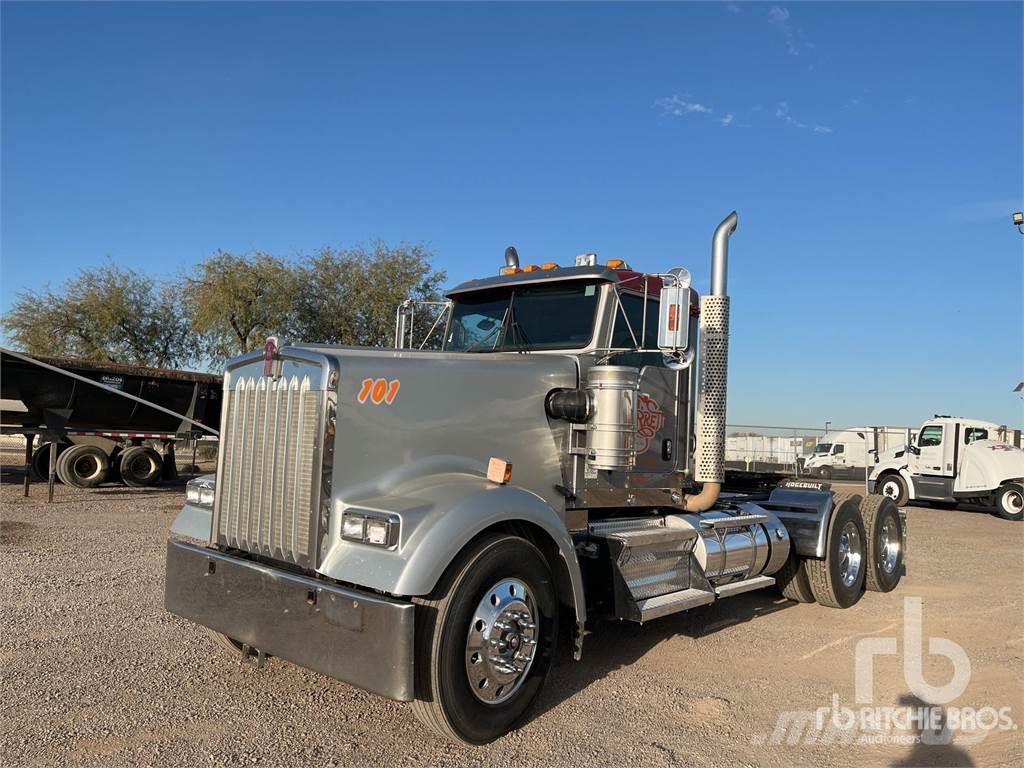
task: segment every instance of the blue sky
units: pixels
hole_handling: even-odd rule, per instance
[[[591,251],[652,271],[685,264],[706,290],[711,231],[724,214],[738,208],[741,226],[733,240],[730,283],[733,306],[730,422],[765,424],[917,423],[934,412],[957,413],[1021,425],[1023,403],[1009,392],[1024,376],[1022,238],[1010,224],[1010,212],[1024,208],[1021,3],[720,3],[696,4],[15,4],[2,5],[2,308],[7,309],[19,288],[38,288],[108,259],[157,274],[175,273],[220,249],[289,255],[376,239],[426,241],[453,283],[494,272],[511,242],[527,262],[568,261],[578,252]]]

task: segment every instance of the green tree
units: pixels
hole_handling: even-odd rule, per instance
[[[406,297],[426,301],[440,300],[440,289],[447,276],[443,271],[434,271],[431,262],[433,255],[423,244],[401,243],[393,247],[376,240],[368,247],[359,246],[351,249],[325,249],[303,261],[298,268],[299,291],[297,292],[290,332],[293,339],[308,342],[383,347],[393,345],[396,308]],[[427,330],[420,325],[429,322],[425,312],[417,318],[416,338],[421,340]]]
[[[199,359],[199,347],[181,308],[176,287],[153,279],[133,270],[122,269],[111,264],[104,268],[86,269],[65,281],[59,290],[23,291],[18,294],[12,307],[0,322],[14,345],[31,354],[76,356],[96,361],[160,367],[184,367]]]
[[[212,359],[219,360],[261,347],[266,336],[287,332],[291,324],[298,285],[298,273],[294,266],[276,257],[260,252],[247,257],[221,251],[196,266],[186,282],[188,286],[188,303],[192,329],[203,338],[203,350]]]

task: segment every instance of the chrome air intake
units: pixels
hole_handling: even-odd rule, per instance
[[[637,400],[639,385],[639,372],[637,368],[622,366],[596,366],[587,373],[586,389],[593,404],[593,413],[586,427],[586,460],[589,467],[599,470],[632,470],[635,464],[636,456],[634,441],[637,428]]]

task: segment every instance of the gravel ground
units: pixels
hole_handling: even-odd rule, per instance
[[[60,487],[54,505],[45,505],[45,485],[33,485],[31,499],[22,499],[18,472],[4,477],[0,539],[2,562],[0,737],[4,765],[295,765],[345,766],[438,765],[667,765],[1020,765],[1024,759],[1021,730],[994,731],[968,744],[966,731],[952,744],[843,744],[841,739],[796,734],[791,745],[774,733],[781,713],[830,707],[836,694],[840,705],[854,707],[854,647],[861,637],[901,637],[904,596],[923,598],[924,636],[946,638],[964,647],[972,666],[968,688],[946,708],[1010,707],[1013,721],[1024,724],[1023,527],[983,514],[932,508],[910,508],[909,575],[895,594],[870,594],[847,612],[787,603],[768,591],[744,595],[641,627],[604,622],[588,637],[582,663],[564,659],[555,669],[533,717],[524,727],[490,746],[474,749],[441,741],[423,733],[406,705],[389,702],[275,659],[260,672],[217,649],[198,628],[162,611],[163,559],[168,529],[181,503],[183,490],[106,488],[88,493]],[[873,706],[915,706],[898,656],[879,656],[875,664]],[[925,680],[940,686],[951,678],[952,665],[925,650]],[[914,728],[895,735],[916,736]]]

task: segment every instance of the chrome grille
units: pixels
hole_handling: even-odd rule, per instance
[[[309,376],[274,379],[263,377],[238,377],[227,393],[222,421],[221,448],[215,504],[215,526],[217,543],[303,565],[309,563],[316,530],[310,527],[316,513],[314,492],[319,486],[319,468],[314,469],[319,454],[320,424],[324,393],[312,387]]]

